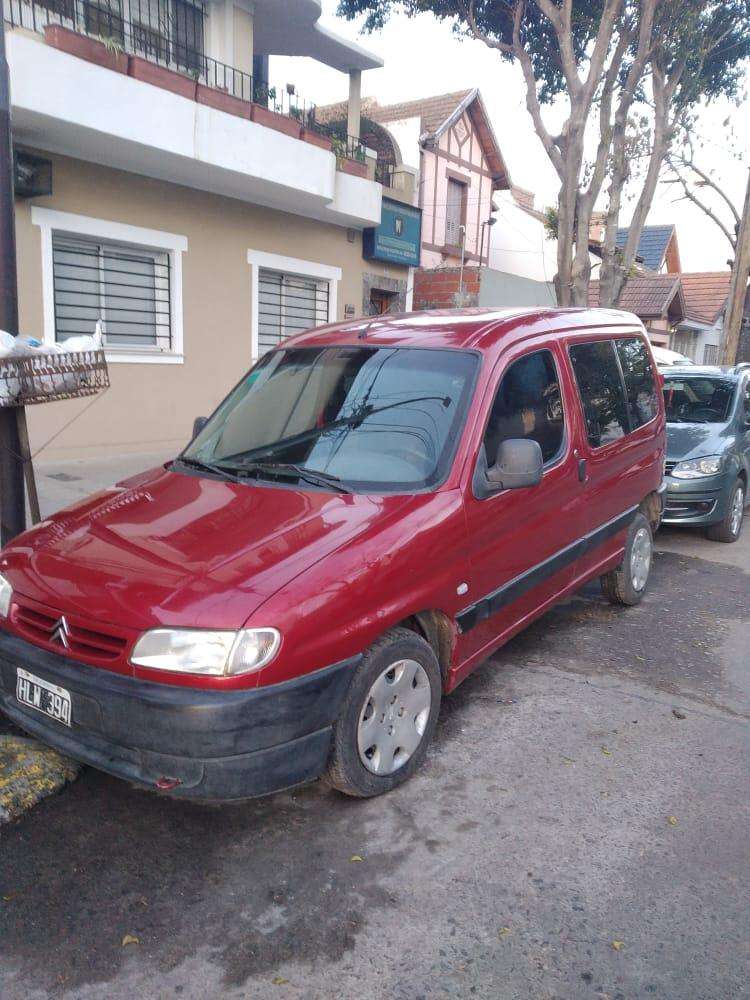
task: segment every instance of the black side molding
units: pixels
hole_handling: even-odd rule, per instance
[[[456,617],[461,632],[466,633],[482,621],[493,615],[612,537],[630,526],[639,508],[635,506],[560,550],[552,556],[521,574],[460,612]]]

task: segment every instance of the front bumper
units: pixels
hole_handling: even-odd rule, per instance
[[[682,480],[667,476],[667,486],[666,503],[662,520],[664,524],[679,524],[693,526],[705,526],[720,522],[725,517],[730,489],[722,474],[697,480]]]
[[[263,795],[314,780],[325,771],[330,747],[331,731],[359,656],[284,683],[243,691],[207,691],[146,682],[101,670],[46,651],[8,633],[0,632],[0,710],[22,729],[70,757],[147,788],[164,790],[183,798],[220,801],[243,799]],[[16,668],[20,666],[71,693],[72,727],[54,721],[16,700]]]

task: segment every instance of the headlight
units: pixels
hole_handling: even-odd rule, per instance
[[[678,463],[673,469],[671,474],[674,478],[683,479],[694,479],[717,474],[721,470],[722,460],[722,456],[708,456]]]
[[[143,634],[135,644],[131,658],[133,664],[151,669],[215,676],[231,676],[246,673],[260,669],[272,660],[279,648],[281,635],[274,627],[233,631],[213,631],[197,629],[154,629]]]
[[[1,573],[0,575],[0,617],[7,618],[9,613],[12,596],[12,588],[9,582]]]

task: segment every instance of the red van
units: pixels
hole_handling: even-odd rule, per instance
[[[142,786],[189,798],[232,800],[273,792],[326,775],[335,788],[358,797],[384,793],[405,780],[421,762],[436,723],[441,700],[500,645],[588,579],[599,577],[609,600],[634,606],[646,589],[663,494],[665,419],[659,381],[643,328],[635,317],[624,312],[529,309],[422,313],[337,324],[293,337],[265,356],[235,387],[178,458],[56,514],[16,539],[0,553],[0,707],[17,725],[64,753]]]

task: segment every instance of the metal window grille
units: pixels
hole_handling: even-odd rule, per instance
[[[97,322],[101,321],[105,344],[110,347],[167,351],[171,349],[171,302],[170,261],[168,253],[53,233],[53,279],[56,340],[63,341],[72,336],[94,334]]]
[[[717,365],[719,361],[719,346],[708,344],[704,346],[703,363],[707,365]]]
[[[259,302],[258,315],[259,319],[258,340],[259,356],[275,348],[284,339],[294,334],[329,322],[330,282],[264,269],[260,269],[258,295]]]
[[[465,185],[449,177],[447,190],[446,219],[446,232],[445,241],[447,245],[456,246],[461,244],[460,228],[462,223],[464,191]]]

